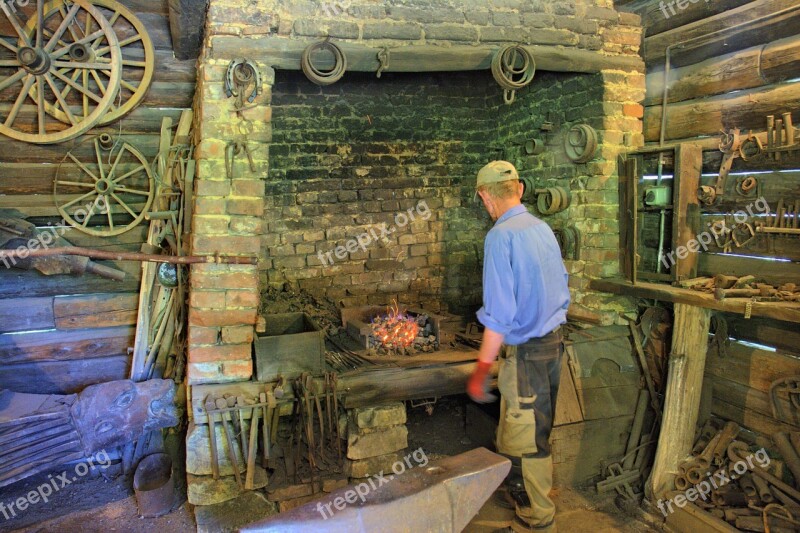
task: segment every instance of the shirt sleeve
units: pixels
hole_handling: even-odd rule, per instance
[[[477,313],[478,320],[486,327],[505,336],[511,332],[514,318],[517,310],[517,304],[514,293],[514,278],[511,265],[511,254],[509,236],[505,235],[494,235],[490,233],[486,238],[484,250],[483,285],[483,306]]]

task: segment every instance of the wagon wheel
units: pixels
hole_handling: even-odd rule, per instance
[[[143,220],[152,202],[155,188],[150,165],[138,149],[126,143],[108,152],[103,151],[100,141],[97,137],[94,141],[94,161],[90,163],[82,162],[71,151],[66,157],[74,167],[68,167],[72,170],[68,175],[64,164],[60,165],[54,181],[54,199],[59,212],[66,222],[80,231],[95,236],[115,236],[131,230]],[[119,216],[125,219],[121,224]]]
[[[85,0],[74,0],[44,17],[44,0],[36,0],[36,13],[28,15],[28,20],[35,17],[36,22],[29,33],[19,17],[24,15],[24,8],[17,7],[19,3],[0,2],[0,27],[13,28],[14,35],[0,35],[0,101],[6,102],[0,105],[0,132],[17,140],[41,144],[50,144],[70,140],[82,134],[103,118],[118,93],[122,67],[118,40],[112,27],[99,10]],[[90,50],[94,43],[108,49],[108,58],[103,61],[92,60]],[[58,107],[65,113],[66,123],[55,119],[47,113],[47,106]],[[88,83],[84,84],[77,80],[81,72],[87,72]]]
[[[132,11],[114,0],[91,0],[92,4],[107,18],[117,37],[121,54],[122,73],[120,83],[120,92],[97,125],[104,125],[119,119],[135,108],[145,96],[152,80],[155,62],[155,49],[143,23]],[[105,63],[110,62],[110,48],[99,39],[91,42],[87,52],[90,60]],[[45,19],[57,12],[65,10],[70,0],[51,0],[44,7]],[[82,85],[87,86],[93,73],[86,69],[72,69],[72,72],[63,72],[75,81],[79,78]],[[65,123],[69,123],[69,118],[57,101],[54,105],[46,105],[47,113]],[[37,20],[32,17],[26,27],[27,31],[32,32]],[[84,19],[82,24],[91,31],[92,23],[91,19]],[[33,87],[33,97],[37,88]]]

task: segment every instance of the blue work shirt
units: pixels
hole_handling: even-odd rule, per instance
[[[478,320],[486,327],[505,336],[504,342],[509,345],[521,344],[532,338],[544,336],[566,321],[566,315],[570,300],[568,285],[568,276],[555,235],[547,224],[530,214],[523,204],[508,210],[500,217],[486,236],[484,248],[483,287],[483,306],[477,313]]]

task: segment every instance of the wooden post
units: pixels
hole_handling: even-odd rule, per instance
[[[694,144],[681,144],[675,151],[675,166],[673,182],[673,199],[672,246],[674,261],[672,268],[673,280],[678,281],[697,277],[697,269],[699,246],[697,238],[700,227],[700,208],[697,193],[699,187],[703,161],[702,147]]]
[[[685,304],[675,304],[672,349],[669,361],[669,369],[664,410],[657,451],[651,475],[647,485],[648,499],[661,498],[668,491],[674,489],[674,479],[680,461],[689,455],[693,443],[699,410],[707,348],[711,310]]]

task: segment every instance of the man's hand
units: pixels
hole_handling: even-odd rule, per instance
[[[467,383],[467,393],[474,402],[479,403],[489,403],[498,400],[496,396],[489,393],[489,374],[492,364],[480,361],[478,361],[476,369],[470,377]]]

